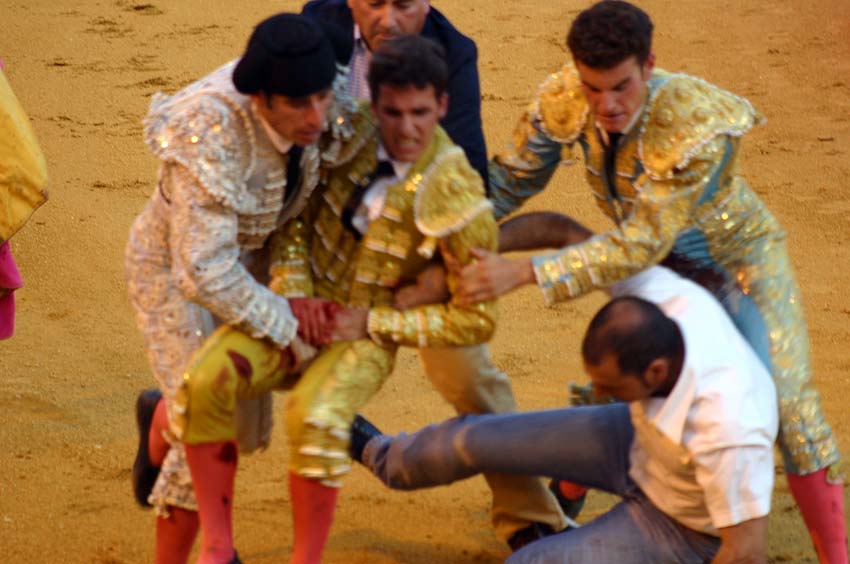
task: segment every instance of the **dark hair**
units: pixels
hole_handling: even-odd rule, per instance
[[[585,362],[591,365],[599,365],[605,356],[612,353],[616,356],[620,370],[625,374],[641,377],[651,362],[656,359],[665,357],[674,358],[680,357],[684,351],[684,343],[680,330],[674,321],[665,315],[658,306],[641,298],[630,296],[624,296],[612,300],[599,311],[591,321],[582,343],[582,354]]]
[[[594,69],[610,69],[632,56],[636,57],[638,65],[643,65],[651,51],[653,25],[648,15],[638,7],[620,0],[603,0],[580,13],[573,22],[567,36],[567,45],[572,54],[574,60]]]
[[[445,57],[445,51],[438,43],[418,35],[405,35],[383,41],[373,54],[368,73],[368,81],[373,101],[376,101],[382,84],[387,84],[397,87],[414,86],[418,89],[424,89],[429,85],[433,86],[436,96],[440,97],[446,90],[448,81],[448,68]]]

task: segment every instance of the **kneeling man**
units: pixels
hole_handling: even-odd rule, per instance
[[[773,448],[778,426],[775,388],[768,372],[717,301],[701,287],[663,267],[653,267],[613,287],[614,298],[592,320],[581,346],[585,367],[598,393],[620,399],[620,403],[516,414],[466,416],[428,427],[412,435],[385,436],[372,429],[372,437],[364,436],[367,425],[361,420],[354,427],[353,445],[366,443],[358,457],[384,482],[396,489],[413,489],[445,484],[485,471],[547,476],[579,483],[619,495],[623,500],[608,512],[584,526],[536,541],[513,555],[508,563],[524,563],[767,562],[767,523],[774,476]]]

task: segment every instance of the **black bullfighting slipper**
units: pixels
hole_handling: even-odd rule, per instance
[[[351,432],[349,448],[349,453],[354,461],[363,463],[362,457],[366,444],[373,438],[383,434],[374,425],[362,416],[358,414],[353,421],[350,428]]]
[[[136,419],[139,435],[138,451],[133,465],[132,476],[133,491],[137,502],[143,507],[151,507],[148,499],[161,469],[151,463],[148,450],[148,439],[154,413],[157,405],[163,395],[157,390],[146,390],[140,393],[136,401]]]
[[[550,526],[544,523],[534,522],[527,526],[514,532],[507,541],[509,546],[514,553],[527,545],[555,533],[554,529]]]
[[[561,480],[552,479],[549,484],[549,489],[555,498],[565,515],[571,520],[576,518],[581,511],[585,503],[587,495],[587,489],[578,496],[574,498],[567,497],[563,492],[560,486]]]

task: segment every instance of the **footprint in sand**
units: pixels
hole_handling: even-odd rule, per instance
[[[141,3],[129,2],[125,0],[119,0],[116,4],[120,9],[124,11],[146,16],[150,16],[161,15],[165,13],[164,10],[153,4],[149,3]]]

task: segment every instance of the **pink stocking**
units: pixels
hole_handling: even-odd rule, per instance
[[[232,510],[234,483],[238,458],[238,450],[234,440],[194,445],[185,445],[186,456],[190,469],[199,510],[202,532],[202,546],[198,564],[219,564],[228,563],[233,559],[234,551],[232,536]]]
[[[166,518],[158,517],[156,521],[156,564],[185,564],[188,560],[199,526],[198,516],[197,512],[175,507],[169,507],[170,516]]]
[[[827,468],[805,475],[787,474],[789,486],[802,514],[818,555],[821,564],[848,564],[847,541],[845,522],[843,488],[841,484],[832,484],[827,479]]]
[[[317,480],[304,478],[291,471],[289,477],[290,494],[294,525],[294,548],[289,564],[319,564],[332,524],[339,489],[323,485]]]

